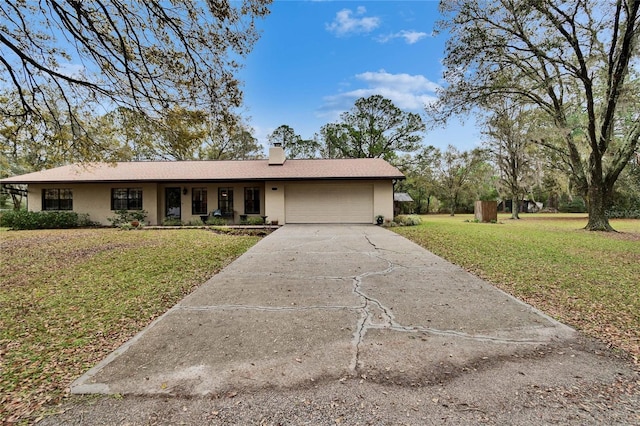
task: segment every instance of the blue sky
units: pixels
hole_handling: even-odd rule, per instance
[[[325,124],[337,121],[341,112],[351,109],[358,98],[379,94],[391,99],[395,105],[406,111],[424,113],[424,103],[436,100],[436,89],[442,82],[442,62],[446,34],[434,35],[435,22],[439,18],[437,1],[367,1],[275,0],[271,8],[271,14],[258,23],[262,36],[244,62],[245,66],[239,77],[244,83],[246,114],[260,142],[266,145],[266,136],[282,124],[290,125],[302,138],[311,138]],[[449,144],[465,150],[479,145],[480,134],[472,118],[465,118],[465,125],[455,119],[444,129],[438,129],[425,134],[425,143],[444,149]]]

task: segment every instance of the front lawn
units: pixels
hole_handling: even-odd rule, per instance
[[[612,219],[612,226],[621,233],[588,232],[582,229],[587,223],[586,215],[539,215],[524,215],[522,220],[511,220],[508,215],[500,216],[497,224],[473,223],[471,215],[443,216],[422,216],[423,224],[416,227],[400,227],[392,229],[440,256],[491,282],[500,288],[549,314],[559,320],[632,354],[637,362],[640,356],[640,220]]]
[[[0,424],[18,419],[33,421],[32,413],[40,413],[43,405],[59,400],[65,394],[70,383],[193,290],[256,243],[259,237],[221,235],[205,230],[170,230],[120,231],[113,229],[87,229],[81,230],[23,231],[0,230]]]

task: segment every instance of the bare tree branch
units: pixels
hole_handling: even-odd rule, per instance
[[[84,102],[90,99],[108,109],[116,105],[132,108],[142,113],[161,113],[171,107],[207,110],[220,119],[233,115],[232,110],[241,104],[242,98],[239,83],[234,76],[240,67],[240,59],[250,51],[258,36],[254,21],[269,13],[268,6],[272,0],[227,0],[200,2],[166,2],[158,0],[131,2],[116,0],[43,0],[36,2],[9,1],[0,4],[0,77],[6,76],[7,89],[17,92],[22,105],[22,113],[43,119],[47,117],[52,98],[67,103],[68,114],[77,114],[80,98]],[[81,73],[64,70],[67,63],[84,68]]]

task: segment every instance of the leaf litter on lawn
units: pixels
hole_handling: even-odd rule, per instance
[[[134,335],[190,292],[244,252],[260,239],[254,236],[220,235],[205,230],[145,231],[121,231],[113,229],[84,229],[79,230],[23,231],[0,231],[0,369],[0,422],[31,422],[49,406],[65,396],[72,381]]]
[[[392,229],[440,256],[491,282],[502,289],[560,320],[614,347],[628,352],[637,360],[640,356],[640,247],[640,220],[612,220],[612,225],[623,233],[588,232],[580,228],[586,224],[585,215],[524,215],[522,220],[504,220],[497,224],[469,223],[469,216],[423,215],[423,224],[416,227],[398,227]]]

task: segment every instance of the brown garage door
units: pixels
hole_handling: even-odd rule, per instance
[[[373,185],[364,183],[350,183],[318,184],[310,183],[308,184],[293,184],[285,186],[285,219],[287,223],[373,223]]]

